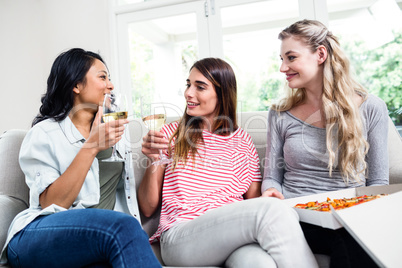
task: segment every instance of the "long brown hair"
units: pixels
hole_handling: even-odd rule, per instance
[[[323,46],[327,49],[328,55],[324,65],[324,76],[322,100],[326,123],[326,146],[329,153],[329,162],[328,167],[331,176],[332,170],[336,165],[339,157],[339,169],[343,176],[346,184],[350,178],[356,181],[361,181],[359,174],[363,174],[366,170],[367,166],[365,159],[369,146],[363,135],[363,125],[358,107],[353,100],[356,93],[366,100],[368,92],[357,82],[353,78],[350,73],[350,65],[349,61],[341,48],[337,37],[332,34],[322,23],[314,20],[303,20],[297,22],[286,28],[279,35],[279,39],[283,40],[290,37],[295,37],[302,41],[309,47],[312,52],[315,52],[319,46]],[[300,88],[292,89],[287,86],[287,96],[276,104],[271,108],[278,111],[287,111],[301,103],[305,100],[306,94],[304,88]]]
[[[237,103],[237,88],[235,75],[233,70],[230,65],[223,60],[218,58],[204,58],[194,63],[190,70],[195,68],[213,84],[217,97],[217,103],[216,112],[217,116],[214,120],[211,127],[211,132],[220,135],[228,135],[237,129],[236,107]],[[174,143],[174,153],[170,145],[169,151],[174,161],[173,167],[175,168],[181,162],[186,163],[190,153],[193,160],[197,152],[197,147],[199,143],[204,141],[202,136],[204,117],[198,117],[187,115],[187,107],[180,121],[178,127],[170,139],[170,144]]]

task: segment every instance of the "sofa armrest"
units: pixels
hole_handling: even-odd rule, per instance
[[[25,202],[19,199],[7,196],[8,195],[0,195],[0,209],[1,213],[0,222],[0,249],[2,249],[6,241],[8,229],[12,221],[17,214],[27,208],[27,206]]]
[[[389,163],[389,184],[395,184],[402,183],[402,140],[400,135],[395,126],[389,117],[388,143]]]
[[[19,153],[22,142],[27,132],[26,130],[13,129],[3,133],[0,137],[0,171],[1,169],[0,178],[0,195],[5,195],[13,197],[22,200],[27,204],[29,203],[29,189],[25,182],[25,177],[19,165]]]

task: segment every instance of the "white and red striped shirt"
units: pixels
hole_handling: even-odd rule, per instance
[[[197,147],[198,151],[194,161],[190,155],[185,166],[181,162],[173,172],[172,167],[172,163],[168,164],[166,168],[162,193],[162,204],[160,220],[158,228],[156,232],[150,239],[151,242],[157,241],[162,233],[178,223],[191,220],[203,214],[209,210],[230,203],[243,200],[243,196],[247,191],[253,181],[261,182],[261,176],[259,168],[259,159],[254,145],[249,135],[243,129],[239,128],[229,136],[222,136],[203,130],[203,135],[204,143],[200,142]],[[162,130],[168,138],[171,136],[178,126],[178,121],[170,124],[165,125]]]

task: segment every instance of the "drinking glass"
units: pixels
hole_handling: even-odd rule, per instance
[[[141,112],[142,120],[147,128],[148,128],[148,130],[160,131],[165,123],[167,118],[166,114],[166,110],[162,102],[157,102],[159,103],[153,103],[150,105],[142,105],[141,103]],[[152,164],[155,165],[167,164],[171,162],[173,160],[166,157],[162,149],[159,149],[159,160],[153,162]]]
[[[128,116],[128,108],[127,99],[125,95],[120,93],[111,92],[111,93],[105,95],[103,103],[103,114],[102,118],[105,123],[115,120],[122,119],[126,119]],[[124,159],[116,153],[116,144],[112,148],[112,155],[108,158],[101,161],[108,162],[124,162]]]

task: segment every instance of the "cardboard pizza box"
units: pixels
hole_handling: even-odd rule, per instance
[[[345,228],[366,251],[380,267],[401,267],[402,259],[402,184],[394,184],[395,185],[361,187],[331,192],[284,200],[292,207],[298,203],[305,203],[311,201],[325,201],[328,197],[332,199],[339,198],[348,198],[363,195],[389,194],[388,195],[371,201],[347,208],[339,210],[332,209],[331,212],[314,211],[295,208],[299,216],[301,221],[332,229]]]
[[[335,217],[373,259],[380,267],[402,267],[402,192],[397,192],[388,196],[342,210],[332,211]]]
[[[287,203],[292,207],[299,203],[306,203],[312,201],[317,201],[319,202],[326,201],[328,197],[332,199],[349,198],[364,195],[389,194],[387,196],[348,208],[342,210],[347,210],[357,207],[357,213],[362,205],[363,210],[366,203],[376,202],[381,199],[388,199],[389,195],[397,192],[402,191],[402,184],[395,184],[391,185],[374,186],[351,188],[335,191],[288,199],[283,201]],[[342,223],[333,215],[341,210],[331,212],[315,211],[295,208],[299,216],[300,221],[320,226],[331,229],[338,229],[344,227]],[[398,209],[397,204],[391,204],[396,209]]]

